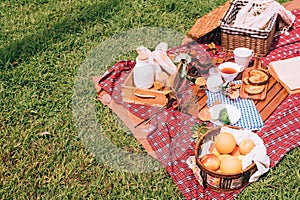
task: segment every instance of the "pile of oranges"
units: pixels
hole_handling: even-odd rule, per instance
[[[200,161],[205,168],[211,171],[218,172],[222,174],[234,174],[238,173],[242,171],[242,161],[246,154],[247,154],[253,149],[255,145],[253,141],[246,139],[242,140],[238,146],[235,139],[231,133],[227,132],[220,132],[216,137],[214,142],[210,148],[209,153],[204,156]]]

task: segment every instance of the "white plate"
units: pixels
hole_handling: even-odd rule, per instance
[[[220,121],[218,120],[220,112],[223,108],[226,108],[231,124],[236,124],[234,123],[238,122],[241,117],[241,111],[236,107],[232,105],[228,104],[217,104],[209,109],[210,113],[211,113],[211,117],[212,119],[210,121],[215,124],[220,126],[225,125]]]

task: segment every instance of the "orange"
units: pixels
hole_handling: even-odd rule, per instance
[[[219,160],[222,161],[229,156],[232,156],[229,154],[222,154],[218,156]]]
[[[240,154],[239,147],[237,144],[234,149],[230,154],[233,156],[241,155]]]
[[[255,145],[254,142],[248,139],[245,139],[241,141],[239,145],[239,150],[242,155],[246,155],[247,154],[253,149]]]
[[[232,152],[235,148],[236,144],[236,141],[234,137],[231,133],[227,132],[220,132],[215,139],[214,143],[215,147],[218,151],[219,153],[224,154],[228,154]]]
[[[221,172],[225,174],[235,174],[241,172],[242,168],[242,164],[240,160],[237,157],[233,156],[229,156],[225,158],[221,161],[220,168]]]

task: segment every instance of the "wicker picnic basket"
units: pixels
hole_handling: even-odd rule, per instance
[[[206,169],[200,161],[199,155],[201,155],[202,149],[202,145],[211,140],[214,141],[215,137],[220,133],[221,127],[217,127],[210,130],[209,130],[200,137],[196,144],[195,149],[195,153],[196,163],[197,165],[200,169],[200,175],[202,179],[203,187],[206,188],[210,188],[219,191],[229,191],[241,188],[249,183],[249,179],[254,172],[258,170],[255,163],[253,163],[245,169],[239,173],[235,174],[229,175],[222,174],[217,172]],[[239,127],[231,126],[229,127],[231,128],[240,129]]]
[[[230,51],[234,50],[236,48],[241,47],[245,47],[249,48],[253,50],[256,56],[264,56],[267,54],[274,37],[276,29],[277,14],[274,14],[267,25],[265,29],[261,30],[248,28],[250,29],[236,27],[232,26],[236,18],[237,12],[249,2],[247,1],[235,0],[231,5],[225,16],[222,21],[220,26],[221,30],[221,45],[225,50]]]

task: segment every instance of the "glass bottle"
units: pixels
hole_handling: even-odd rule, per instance
[[[220,91],[221,89],[221,85],[222,87],[223,82],[220,72],[216,67],[212,67],[214,68],[209,69],[209,75],[206,81],[206,84],[209,91],[214,93]]]
[[[134,83],[137,88],[141,88],[146,89],[151,88],[154,82],[154,67],[150,61],[149,62],[149,58],[147,54],[141,54],[137,57],[136,61],[136,65],[134,66],[133,73]]]

